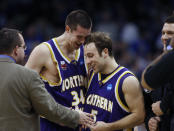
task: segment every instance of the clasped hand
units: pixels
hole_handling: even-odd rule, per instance
[[[160,105],[161,101],[158,101],[152,104],[152,111],[153,111],[155,115],[159,116],[163,115],[163,113],[160,107]]]

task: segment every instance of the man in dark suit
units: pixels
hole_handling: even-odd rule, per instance
[[[25,54],[24,52],[25,48],[25,43],[21,33],[17,30],[4,28],[0,30],[0,84],[1,82],[0,89],[0,131],[39,131],[39,115],[40,115],[56,123],[62,124],[69,127],[74,128],[79,124],[86,124],[87,125],[92,123],[92,120],[90,114],[84,113],[79,111],[79,112],[71,110],[55,102],[53,98],[49,94],[46,90],[42,81],[39,76],[36,72],[32,70],[19,65],[23,61]]]
[[[148,118],[148,117],[149,113],[146,113],[146,118],[147,118],[145,122],[150,121],[148,122],[149,130],[152,131],[157,130],[157,127],[159,131],[173,131],[174,129],[174,87],[174,69],[173,71],[174,63],[174,13],[172,15],[166,18],[163,25],[161,38],[163,45],[163,53],[160,55],[146,67],[142,74],[141,82],[142,86],[148,90],[154,90],[150,93],[151,95],[152,101],[153,103],[151,107],[150,107],[152,110],[154,114],[150,117]],[[156,117],[153,116],[156,115]],[[161,119],[158,118],[161,117]]]

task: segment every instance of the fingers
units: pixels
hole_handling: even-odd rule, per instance
[[[153,111],[155,115],[160,116],[164,113],[160,111],[162,110],[153,108],[152,111]]]
[[[96,125],[95,123],[91,124],[86,123],[86,124],[81,126],[81,128],[87,129],[85,128],[90,128],[91,131],[93,130]]]
[[[79,111],[80,117],[79,123],[83,125],[90,124],[92,124],[90,125],[94,124],[94,121],[89,113],[86,113],[81,111],[80,113]]]
[[[83,113],[87,116],[86,119],[87,123],[90,124],[94,124],[95,123],[93,118],[94,116],[94,115],[84,112]]]
[[[86,123],[86,126],[92,130],[93,130],[96,125],[95,123],[91,124]]]
[[[152,108],[153,113],[157,115],[158,116],[159,115],[157,110],[154,104],[153,103]]]
[[[157,116],[153,118],[156,120],[158,121],[156,122],[160,122],[160,117]]]
[[[150,119],[148,123],[149,129],[151,131],[156,131],[158,126],[158,121],[159,123],[158,119],[159,120],[158,116],[157,118],[154,117]],[[156,121],[156,119],[157,119],[157,120]]]
[[[82,125],[81,127],[85,129],[87,128],[87,125]]]
[[[161,101],[157,101],[157,102],[152,104],[152,111],[158,116],[162,115],[163,113],[160,107],[160,105]]]
[[[93,119],[94,115],[84,112],[81,112],[81,116],[83,113],[83,116],[81,120],[82,127],[85,128],[90,128],[91,130],[92,131],[92,130],[96,124],[95,123]],[[82,121],[82,119],[83,119],[83,120]]]
[[[86,116],[91,117],[89,118],[94,118],[94,115],[89,113],[84,112]]]
[[[94,124],[94,122],[92,118],[88,117],[87,119],[86,117],[85,125],[89,124],[92,125]]]

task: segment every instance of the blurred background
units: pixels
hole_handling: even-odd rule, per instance
[[[166,17],[172,14],[174,7],[174,0],[117,0],[113,1],[105,0],[42,0],[0,0],[0,28],[6,27],[18,29],[22,31],[24,36],[25,41],[27,45],[27,57],[31,53],[32,49],[38,44],[60,35],[64,32],[64,24],[67,14],[71,11],[77,9],[82,9],[87,11],[91,17],[93,22],[93,27],[92,31],[101,31],[109,33],[113,41],[113,50],[116,61],[120,64],[125,66],[135,73],[138,78],[140,78],[142,71],[147,65],[150,62],[161,52],[163,47],[160,39],[161,35],[161,31],[164,21]]]

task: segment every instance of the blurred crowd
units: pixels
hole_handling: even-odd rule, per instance
[[[163,20],[173,12],[174,6],[174,0],[143,0],[139,1],[137,0],[129,1],[117,0],[113,1],[99,0],[48,0],[5,0],[1,0],[0,5],[0,28],[5,27],[18,29],[22,31],[27,45],[27,50],[26,52],[28,56],[34,47],[41,42],[46,41],[63,33],[65,27],[64,22],[66,17],[69,12],[75,9],[82,9],[87,11],[91,17],[93,21],[93,31],[99,31],[108,32],[114,42],[113,47],[114,55],[118,63],[125,66],[131,70],[140,78],[142,71],[147,65],[150,62],[162,51],[162,44],[160,39],[161,35],[161,29],[163,24]]]

